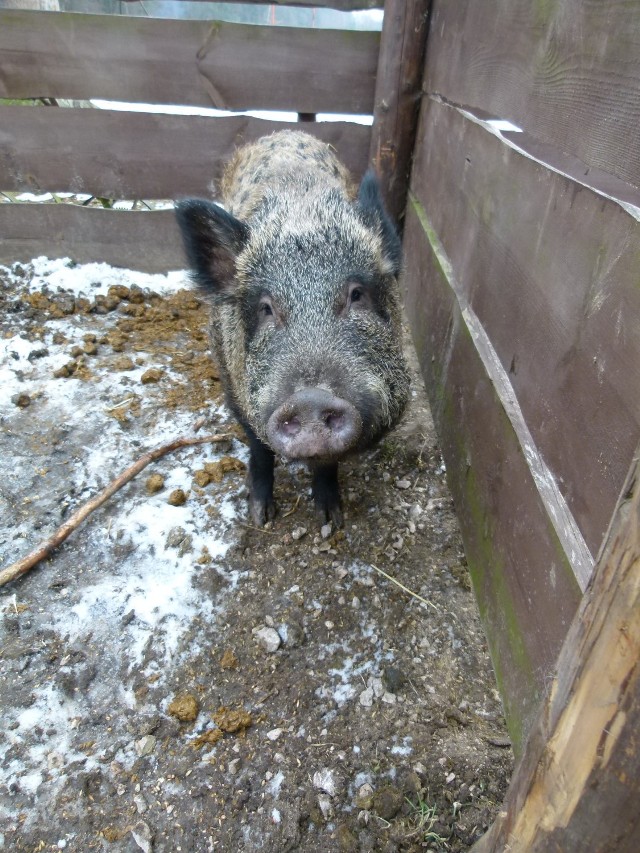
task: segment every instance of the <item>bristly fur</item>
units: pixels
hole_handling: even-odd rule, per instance
[[[240,148],[224,172],[221,187],[221,207],[206,200],[187,200],[177,204],[177,215],[195,282],[212,302],[211,341],[232,410],[257,441],[267,444],[266,424],[274,409],[303,386],[321,387],[352,403],[361,415],[363,428],[355,450],[366,448],[392,427],[403,413],[409,394],[408,374],[402,354],[398,280],[401,263],[401,244],[384,210],[375,176],[367,172],[357,194],[349,175],[328,145],[307,134],[286,130]],[[353,305],[349,292],[358,296]]]

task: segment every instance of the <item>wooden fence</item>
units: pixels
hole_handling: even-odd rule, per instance
[[[356,176],[362,175],[369,162],[370,147],[375,143],[382,170],[387,160],[399,174],[407,176],[412,137],[400,135],[395,119],[417,109],[426,22],[424,11],[421,18],[422,40],[411,39],[420,56],[406,63],[406,49],[394,52],[395,59],[412,68],[413,81],[398,94],[395,79],[392,93],[385,73],[377,75],[380,44],[379,32],[309,29],[67,13],[0,10],[0,98],[86,101],[90,99],[212,107],[230,111],[281,110],[312,116],[320,112],[357,114],[381,112],[376,103],[376,83],[387,96],[377,133],[387,128],[388,143],[372,138],[371,127],[347,122],[307,123],[304,128],[331,144]],[[110,199],[170,199],[192,194],[208,196],[211,181],[237,145],[289,125],[245,116],[207,117],[4,104],[0,106],[0,191],[37,193],[70,191]],[[151,271],[177,267],[183,259],[171,211],[117,211],[60,204],[0,204],[0,262],[24,260],[41,253],[56,256],[72,255],[78,261],[98,259]],[[404,3],[391,2],[396,32],[388,37],[395,48],[401,41],[408,14],[426,3]],[[347,9],[372,7],[368,0],[334,0],[318,4]],[[406,179],[399,191],[406,194]]]
[[[405,231],[407,305],[464,535],[467,555],[516,749],[519,753],[551,676],[561,646],[589,579],[640,436],[640,2],[559,0],[542,4],[520,0],[456,3],[433,0],[421,113]],[[508,120],[522,130],[507,130],[494,120]]]
[[[105,99],[246,109],[284,109],[308,116],[323,111],[374,114],[373,128],[340,122],[305,124],[305,129],[332,143],[356,176],[373,161],[381,175],[389,208],[404,224],[406,307],[441,441],[472,576],[516,753],[524,756],[500,819],[479,851],[581,850],[581,838],[599,836],[597,850],[638,850],[637,787],[638,749],[632,723],[640,718],[638,612],[625,608],[640,588],[638,526],[627,527],[623,500],[616,516],[618,551],[603,548],[640,436],[640,0],[491,0],[463,3],[444,0],[386,0],[383,35],[24,11],[0,12],[0,98]],[[207,193],[211,179],[236,145],[286,125],[242,116],[217,118],[0,104],[0,191],[72,191],[100,197],[160,199]],[[118,211],[59,204],[0,204],[0,263],[29,259],[40,253],[156,270],[179,266],[182,255],[171,211]],[[368,0],[299,0],[298,4],[369,9]],[[612,847],[604,827],[612,814],[619,829]],[[594,689],[609,658],[616,669],[602,674],[610,692]],[[594,702],[611,702],[611,715],[591,714]],[[611,596],[611,583],[625,584],[623,600]],[[589,722],[583,738],[574,739],[582,717]],[[569,800],[562,786],[576,780]],[[588,794],[599,783],[599,804]],[[414,155],[406,212],[409,162]],[[412,134],[421,100],[417,137]]]

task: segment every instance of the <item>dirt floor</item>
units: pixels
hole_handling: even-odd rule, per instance
[[[375,450],[341,466],[345,530],[321,529],[313,514],[306,469],[281,463],[276,470],[277,520],[269,530],[248,526],[243,472],[248,453],[222,406],[216,371],[207,354],[206,311],[179,276],[147,277],[106,267],[39,262],[0,271],[0,564],[6,565],[26,553],[146,450],[185,433],[231,433],[229,440],[165,455],[114,496],[41,566],[1,590],[0,697],[3,723],[0,750],[0,847],[17,851],[306,851],[465,851],[489,827],[504,795],[513,760],[433,427],[417,374],[413,405],[404,423]],[[381,572],[393,577],[420,599],[388,580]]]

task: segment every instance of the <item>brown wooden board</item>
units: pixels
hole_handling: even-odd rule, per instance
[[[384,4],[383,0],[289,0],[285,3],[280,0],[276,0],[276,5],[296,6],[297,7],[328,8],[343,11],[368,10],[378,8],[382,8]],[[260,5],[274,5],[272,0],[229,0],[233,3],[246,3]],[[141,0],[121,0],[121,2],[134,4],[138,4]],[[202,0],[202,2],[211,2],[211,0]]]
[[[219,177],[221,167],[238,145],[281,129],[302,129],[296,124],[270,122],[245,116],[216,118],[46,107],[0,106],[0,191],[71,191],[111,198],[176,198],[191,194],[208,196],[210,182]],[[355,176],[360,177],[367,168],[370,127],[351,123],[305,123],[304,129],[334,146],[339,156]]]
[[[376,84],[374,119],[371,144],[371,160],[380,178],[387,210],[396,222],[403,218],[419,110],[430,0],[388,0],[385,11]]]
[[[441,263],[434,235],[420,203],[415,199],[408,204],[404,240],[407,269],[405,276],[405,303],[447,468],[447,476],[460,522],[470,571],[489,645],[515,751],[520,752],[581,594],[570,563],[558,538],[511,417],[498,391],[486,355],[473,336],[454,290],[446,263]]]
[[[68,257],[79,263],[101,261],[117,266],[149,272],[162,272],[186,267],[182,246],[173,211],[124,211],[81,207],[65,204],[0,204],[0,263],[11,264],[17,261],[26,262],[40,255],[56,258]]]
[[[297,112],[372,113],[380,34],[376,32],[305,29],[234,24],[219,22],[164,20],[138,17],[0,10],[0,98],[16,99],[42,97],[85,100],[95,98],[148,103],[199,105],[231,110],[257,109],[290,110]]]
[[[640,435],[640,224],[622,205],[520,153],[454,108],[429,100],[424,113],[416,153],[413,186],[446,250],[464,295],[486,329],[514,389],[535,442],[554,475],[593,555],[597,554]]]
[[[640,460],[636,457],[613,521],[610,539],[570,629],[559,657],[556,675],[530,735],[523,758],[514,773],[505,802],[491,830],[473,848],[473,853],[532,853],[597,851],[601,853],[636,853],[640,848],[640,811],[637,807],[640,775],[640,531]]]
[[[535,136],[579,157],[585,164],[603,169],[639,187],[640,177],[640,0],[554,0],[545,3],[528,0],[495,0],[483,3],[465,3],[434,0],[427,60],[426,86],[428,93],[436,93],[456,103],[480,107],[500,117],[511,120]]]

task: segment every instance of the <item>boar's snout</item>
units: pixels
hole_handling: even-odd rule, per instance
[[[291,459],[336,459],[352,449],[358,441],[362,428],[362,420],[356,408],[350,403],[321,388],[312,387],[301,389],[293,394],[271,414],[267,424],[267,436],[274,451]]]

